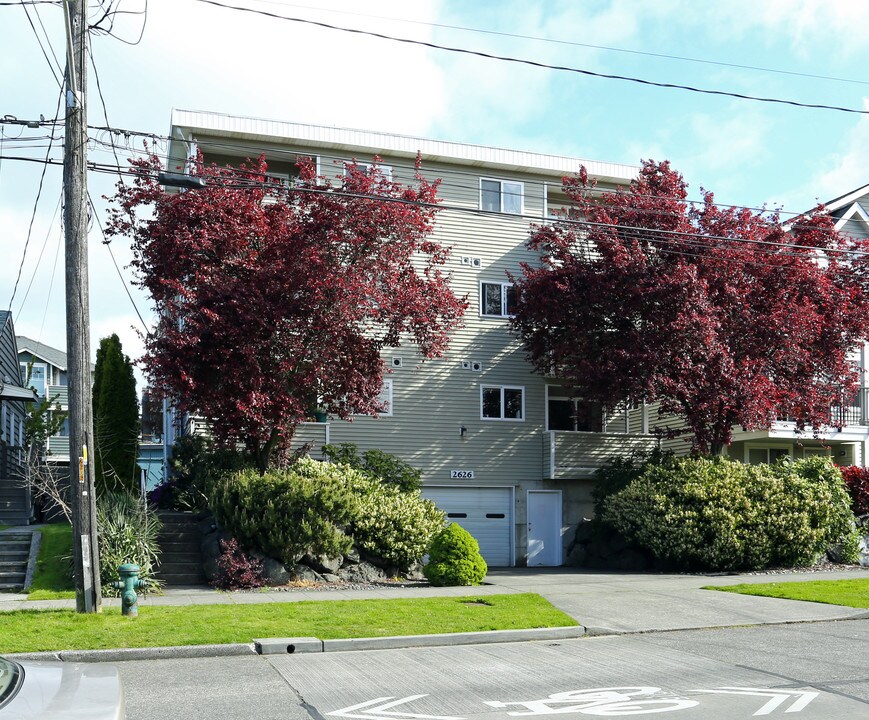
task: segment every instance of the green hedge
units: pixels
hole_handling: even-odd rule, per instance
[[[305,554],[335,556],[348,552],[354,542],[363,550],[404,571],[424,555],[434,534],[443,527],[444,515],[416,491],[404,491],[396,485],[388,485],[347,464],[321,462],[304,457],[285,470],[274,470],[262,475],[254,470],[242,470],[212,483],[210,504],[219,525],[236,538],[244,549],[257,550],[290,566]]]
[[[846,538],[851,532],[851,515],[848,495],[838,469],[826,459],[821,457],[772,465],[748,465],[722,458],[681,457],[646,464],[641,474],[620,491],[602,500],[602,519],[616,528],[628,539],[651,551],[658,559],[682,569],[730,570],[811,564],[830,544]]]

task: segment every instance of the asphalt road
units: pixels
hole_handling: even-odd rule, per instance
[[[738,720],[755,717],[780,717],[796,720],[869,719],[869,620],[689,631],[589,638],[576,640],[379,651],[182,660],[131,661],[118,664],[127,690],[128,720],[215,718],[234,720],[240,718],[326,720],[509,720],[516,717],[560,715],[601,717],[672,716],[687,720]]]

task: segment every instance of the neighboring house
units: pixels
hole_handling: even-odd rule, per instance
[[[24,336],[17,336],[19,374],[22,384],[33,389],[39,398],[48,398],[64,412],[68,411],[67,357],[65,352]],[[59,431],[48,439],[45,450],[47,462],[65,465],[69,463],[70,455],[68,419]]]
[[[34,402],[35,394],[21,383],[18,362],[18,353],[11,312],[0,310],[0,524],[29,524],[32,515],[31,494],[25,483],[25,420],[28,403]]]
[[[556,380],[532,372],[516,339],[507,331],[513,295],[507,272],[518,273],[521,263],[538,260],[524,245],[531,223],[545,223],[554,209],[565,206],[561,177],[578,172],[582,163],[601,188],[625,187],[637,173],[638,167],[380,133],[242,118],[208,113],[174,111],[168,170],[183,173],[188,158],[199,148],[207,161],[234,165],[265,152],[271,175],[288,185],[294,181],[296,157],[315,157],[321,175],[338,176],[351,158],[367,164],[377,154],[394,181],[412,183],[417,152],[421,152],[423,176],[443,179],[439,194],[444,205],[437,218],[434,238],[453,249],[449,263],[454,291],[470,300],[463,327],[454,334],[446,358],[423,362],[415,347],[403,346],[383,353],[387,372],[382,394],[390,409],[380,417],[306,424],[297,430],[297,442],[314,441],[314,457],[324,442],[357,444],[361,451],[376,448],[399,456],[423,471],[424,493],[478,539],[487,562],[495,567],[519,564],[560,565],[576,524],[592,514],[590,476],[610,457],[659,444],[656,438],[644,433],[648,424],[643,408],[608,418],[582,406],[574,420],[576,401],[569,399]]]

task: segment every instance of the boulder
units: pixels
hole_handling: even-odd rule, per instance
[[[326,582],[333,583],[341,583],[342,581],[340,577],[336,575],[329,573],[324,573],[323,578]]]
[[[378,582],[382,582],[386,580],[386,576],[384,572],[370,563],[364,562],[360,562],[359,564],[347,566],[340,569],[337,574],[343,580],[349,582],[361,582],[365,583]]]
[[[340,569],[343,563],[343,556],[331,557],[323,555],[309,555],[304,556],[301,562],[320,573],[327,573],[334,574]]]
[[[354,548],[349,551],[350,552],[344,554],[343,559],[343,566],[351,565],[355,565],[361,563],[361,559],[358,551]]]
[[[269,557],[263,557],[261,561],[262,563],[262,575],[266,585],[272,587],[276,587],[286,585],[293,579],[293,575],[286,568],[281,562]]]
[[[293,579],[299,581],[305,581],[319,583],[324,581],[324,577],[306,565],[299,563],[294,566],[293,573]]]

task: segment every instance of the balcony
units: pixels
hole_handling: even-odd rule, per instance
[[[830,426],[835,428],[851,426],[869,426],[869,388],[861,387],[856,389],[850,397],[844,398],[840,404],[831,407],[830,420]],[[777,420],[781,422],[794,422],[794,417],[778,417]]]
[[[48,385],[47,390],[47,398],[52,400],[53,403],[60,404],[62,408],[68,407],[68,386],[62,385]]]
[[[561,431],[544,431],[543,436],[543,478],[548,479],[574,479],[590,477],[612,457],[629,455],[633,452],[647,452],[659,447],[659,438],[649,435],[635,435],[620,433],[609,433]]]
[[[70,454],[70,438],[67,436],[51,436],[47,442],[46,453],[49,459],[53,461],[68,461]]]

